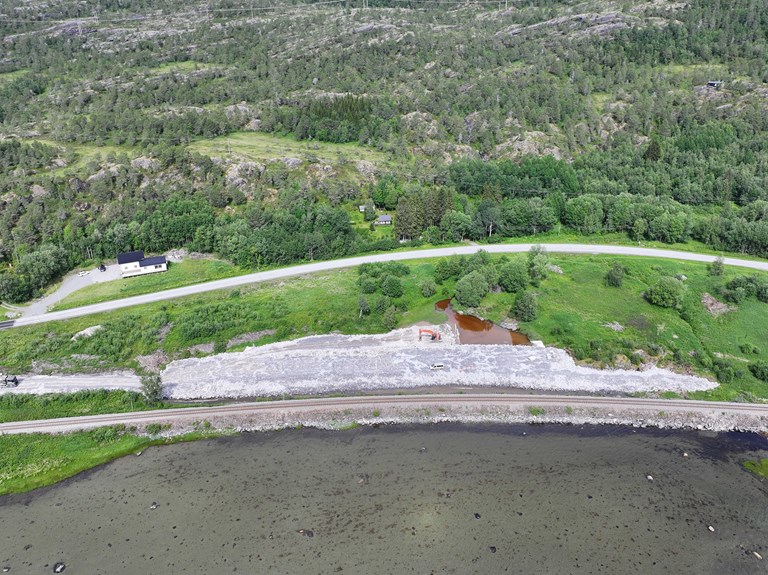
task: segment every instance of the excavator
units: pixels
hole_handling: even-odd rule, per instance
[[[419,340],[421,340],[422,336],[428,336],[431,341],[441,341],[441,335],[433,330],[427,329],[419,329]]]

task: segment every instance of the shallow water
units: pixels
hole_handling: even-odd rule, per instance
[[[496,344],[519,345],[530,345],[530,340],[525,334],[497,326],[493,322],[470,315],[456,313],[450,305],[450,298],[436,302],[435,308],[446,313],[448,322],[456,326],[459,332],[459,343],[464,344]]]
[[[0,498],[3,535],[0,541],[0,567],[9,566],[12,573],[50,573],[57,560],[67,564],[66,574],[126,573],[405,574],[529,573],[684,574],[766,573],[768,564],[748,552],[755,550],[768,559],[768,485],[739,467],[742,460],[768,454],[768,441],[758,436],[654,431],[612,427],[438,425],[425,427],[396,426],[337,432],[302,430],[255,434],[150,449],[139,457],[129,456],[56,486],[25,495]]]

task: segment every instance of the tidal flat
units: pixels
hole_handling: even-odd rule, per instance
[[[577,573],[631,574],[642,573],[758,574],[768,570],[768,481],[746,471],[741,462],[768,456],[768,439],[755,434],[693,432],[606,426],[440,424],[436,425],[366,427],[341,432],[309,429],[254,433],[147,449],[139,457],[127,456],[49,488],[0,498],[0,513],[4,527],[0,566],[13,573],[50,573],[57,562],[65,563],[67,573],[90,574],[203,573],[352,573],[356,574]]]

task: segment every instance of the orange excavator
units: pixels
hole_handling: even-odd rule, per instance
[[[422,336],[428,336],[431,341],[441,341],[441,335],[433,330],[427,329],[419,329],[419,340],[421,340]]]

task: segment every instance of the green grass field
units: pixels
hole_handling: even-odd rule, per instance
[[[212,139],[196,141],[189,145],[189,149],[208,156],[226,157],[230,156],[248,160],[264,162],[271,159],[278,159],[286,157],[294,157],[307,161],[322,161],[332,164],[338,164],[341,157],[351,160],[367,160],[381,166],[387,162],[387,156],[379,151],[353,143],[337,144],[313,141],[298,141],[292,138],[257,132],[238,132]]]
[[[209,281],[240,275],[248,272],[226,261],[211,259],[187,259],[178,263],[171,263],[167,272],[118,280],[90,285],[69,295],[52,307],[52,311],[65,309],[166,290]]]
[[[730,278],[740,275],[751,275],[752,271],[726,267],[725,277],[710,277],[704,264],[647,258],[568,255],[550,255],[551,263],[562,267],[563,275],[552,273],[538,288],[530,288],[538,295],[539,315],[534,321],[522,324],[522,329],[533,339],[540,339],[546,344],[568,349],[576,358],[600,365],[610,365],[620,353],[630,359],[636,349],[657,357],[659,348],[666,352],[662,362],[711,376],[714,354],[722,354],[721,360],[730,364],[742,375],[736,381],[709,392],[693,394],[701,398],[727,400],[768,398],[768,384],[755,379],[747,369],[750,362],[768,359],[768,305],[753,299],[742,302],[736,310],[719,317],[712,316],[700,302],[704,291],[718,297],[719,288]],[[662,276],[687,275],[685,299],[681,310],[660,308],[647,302],[642,294]],[[496,322],[507,318],[514,304],[514,294],[498,293],[487,296],[478,312]],[[607,287],[603,280],[613,261],[620,261],[627,271],[622,288]],[[605,326],[615,322],[624,327],[623,331],[617,332]],[[745,344],[756,350],[745,353],[741,347]]]
[[[12,394],[0,395],[0,423],[41,419],[46,419],[138,411],[169,408],[174,406],[164,403],[149,406],[140,393],[120,390],[109,391],[105,390],[86,390],[67,394],[51,394],[43,395],[21,394]]]
[[[763,458],[756,461],[747,460],[743,465],[746,469],[759,476],[763,477],[768,478],[768,458]]]
[[[15,70],[11,72],[0,73],[0,84],[12,81],[18,78],[22,77],[31,71],[28,69],[22,69],[18,70]]]
[[[161,445],[221,436],[226,432],[207,430],[204,425],[197,431],[167,439],[140,435],[122,426],[114,426],[74,433],[53,435],[47,434],[29,434],[7,435],[0,437],[0,496],[11,493],[21,493],[56,483],[84,471],[126,455],[134,454],[154,445]]]
[[[135,435],[111,428],[104,428],[91,431],[60,435],[32,434],[6,435],[0,438],[0,495],[21,492],[52,484],[119,457],[142,450],[153,443],[152,439]]]

